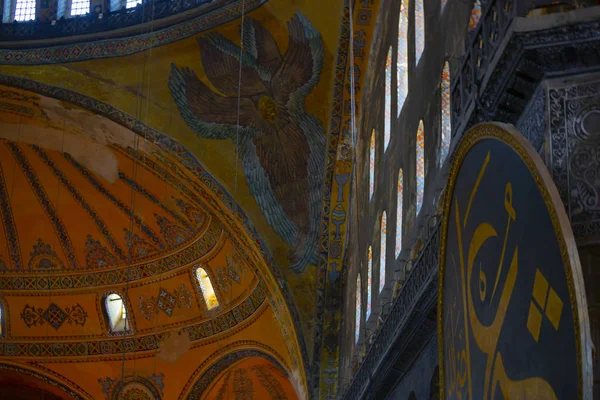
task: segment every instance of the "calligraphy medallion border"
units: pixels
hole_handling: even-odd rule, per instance
[[[456,180],[466,156],[475,145],[484,139],[493,139],[503,142],[519,155],[529,170],[546,205],[557,239],[567,279],[571,307],[573,314],[578,365],[578,399],[592,399],[591,385],[593,378],[591,355],[591,342],[584,283],[574,235],[557,189],[541,158],[530,143],[512,126],[496,122],[479,124],[470,129],[460,141],[453,156],[448,179],[448,183],[443,196],[443,212],[438,273],[438,314],[437,319],[438,329],[439,381],[441,399],[445,399],[443,317],[446,244],[451,202]]]

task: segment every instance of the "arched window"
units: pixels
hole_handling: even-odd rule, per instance
[[[71,16],[75,16],[88,14],[90,11],[90,1],[88,0],[71,0],[70,15]]]
[[[131,331],[131,325],[129,321],[127,310],[127,305],[121,295],[113,292],[105,295],[104,302],[105,311],[109,324],[110,331],[113,333],[127,333]]]
[[[379,269],[379,294],[383,289],[385,284],[386,270],[387,235],[387,216],[385,210],[382,215],[381,221],[380,240],[380,264]]]
[[[359,339],[360,334],[361,314],[361,281],[360,274],[358,274],[356,286],[356,306],[355,329],[355,343],[357,343]]]
[[[219,303],[214,289],[210,279],[207,273],[202,267],[198,267],[195,271],[196,278],[201,291],[204,298],[207,309],[211,310],[218,307]]]
[[[369,152],[369,200],[371,200],[373,196],[374,192],[375,178],[375,129],[373,129],[370,141]]]
[[[372,248],[370,245],[368,248],[367,272],[367,291],[366,314],[366,320],[368,320],[371,313],[372,290]]]
[[[6,334],[6,314],[4,309],[4,305],[2,301],[0,301],[0,339],[4,338]]]
[[[409,9],[407,0],[402,0],[401,4],[399,17],[398,36],[397,63],[396,70],[397,68],[397,115],[399,116],[408,92],[408,48],[407,44],[408,34],[408,13]]]
[[[418,127],[416,138],[416,202],[417,200],[416,214],[418,215],[420,211],[423,201],[425,178],[425,167],[424,144],[424,136],[423,121],[421,120]]]
[[[416,0],[415,5],[415,53],[415,64],[419,65],[418,64],[424,49],[425,45],[425,21],[423,0]]]
[[[403,172],[401,168],[398,173],[397,192],[397,203],[396,226],[395,253],[395,257],[397,258],[401,252],[402,246],[402,235],[403,213]]]
[[[34,20],[36,17],[36,0],[16,0],[14,18],[14,20],[19,21],[25,21]]]
[[[386,151],[390,141],[391,135],[391,113],[392,71],[392,48],[390,45],[388,52],[386,60],[385,73],[385,102],[384,119],[385,117],[384,126],[384,152]]]
[[[440,147],[439,166],[442,166],[448,154],[451,136],[450,93],[450,71],[448,62],[445,62],[442,72],[440,92],[441,90],[441,130]]]
[[[469,31],[470,31],[476,28],[479,23],[481,16],[482,11],[481,8],[481,4],[480,0],[476,0],[470,15],[469,27]]]

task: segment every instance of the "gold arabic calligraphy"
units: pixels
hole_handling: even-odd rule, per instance
[[[498,387],[504,399],[521,400],[538,398],[551,400],[556,398],[554,390],[546,380],[536,377],[513,382],[507,375],[503,361],[503,355],[497,348],[500,335],[517,278],[519,267],[517,245],[512,252],[503,288],[498,292],[500,278],[505,267],[505,257],[511,224],[517,220],[517,212],[513,206],[513,188],[511,182],[506,183],[504,194],[504,207],[507,217],[501,253],[493,285],[489,280],[481,265],[475,266],[476,257],[485,242],[499,236],[495,227],[486,222],[479,223],[470,239],[463,237],[463,231],[467,224],[469,213],[477,191],[491,157],[488,152],[471,193],[467,206],[462,225],[458,199],[454,199],[453,210],[455,222],[458,247],[458,270],[454,254],[449,254],[457,281],[457,287],[463,287],[455,292],[463,298],[446,299],[453,302],[445,320],[445,328],[448,345],[446,356],[447,376],[446,394],[448,399],[473,399],[473,382],[471,378],[470,340],[471,334],[476,346],[487,356],[484,377],[482,399],[494,399]],[[496,312],[490,325],[484,325],[478,318],[470,288],[474,276],[478,276],[479,300],[491,302],[499,296]],[[460,327],[457,313],[462,312],[464,327]],[[468,241],[469,245],[465,255],[463,244]]]

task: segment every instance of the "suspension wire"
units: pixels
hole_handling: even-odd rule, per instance
[[[129,287],[131,275],[131,269],[133,261],[132,240],[135,233],[135,225],[134,221],[135,217],[136,193],[135,186],[137,185],[138,159],[139,149],[141,138],[132,128],[131,130],[134,136],[132,175],[132,184],[130,200],[130,208],[131,212],[130,221],[130,235],[127,268],[126,271],[126,282],[124,296],[122,303],[125,308],[133,304],[129,300]],[[148,59],[150,55],[146,54],[147,49],[141,51],[144,61],[138,67],[138,79],[135,109],[135,116],[136,120],[141,120],[143,105],[142,93],[144,74],[147,69]],[[124,330],[122,334],[122,352],[121,367],[120,400],[124,397],[125,376],[125,341],[128,328],[127,327],[131,313],[127,312],[124,324]],[[151,0],[151,20],[148,29],[142,34],[147,35],[153,31],[154,15],[154,0]],[[147,111],[146,120],[148,116],[149,90],[150,80],[148,71],[148,90],[146,102]],[[137,363],[137,358],[134,353],[133,358],[133,368],[132,375],[135,375],[135,371]],[[146,142],[146,130],[144,130],[143,138]],[[148,44],[148,37],[144,46],[145,48]],[[141,213],[142,222],[143,224],[143,213]],[[135,334],[132,329],[132,335],[135,336]]]

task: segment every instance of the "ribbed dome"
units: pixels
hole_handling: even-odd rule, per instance
[[[0,139],[0,193],[2,204],[4,230],[1,234],[10,236],[10,241],[0,240],[0,254],[11,255],[0,261],[1,268],[11,270],[45,271],[110,268],[125,265],[171,252],[183,246],[199,235],[206,227],[207,217],[197,200],[197,194],[182,170],[158,153],[152,155],[139,153],[136,160],[134,149],[114,145],[109,146],[110,153],[116,160],[118,172],[115,180],[111,181],[92,171],[69,154],[47,149],[37,145]],[[3,248],[8,242],[10,249]]]

